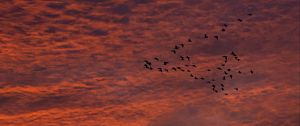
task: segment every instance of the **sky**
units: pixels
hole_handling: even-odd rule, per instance
[[[299,0],[266,0],[262,1],[244,0],[110,0],[67,0],[63,1],[19,0],[4,0],[0,4],[0,125],[7,126],[154,126],[300,126],[300,84]],[[254,70],[254,75],[246,74],[226,82],[230,89],[226,90],[230,95],[225,95],[221,93],[214,93],[205,82],[191,79],[185,72],[159,72],[154,70],[150,71],[143,68],[143,63],[145,59],[153,61],[154,56],[168,60],[172,64],[182,64],[169,50],[179,43],[185,43],[190,38],[194,42],[186,44],[185,50],[180,53],[191,56],[192,62],[197,65],[197,73],[205,74],[207,68],[214,68],[224,61],[222,55],[228,55],[232,51],[236,52],[242,60],[231,65],[232,69],[239,69],[243,71]],[[224,33],[220,31],[224,23],[229,24]],[[219,41],[211,37],[218,34]],[[208,34],[209,38],[203,39],[204,34]],[[240,91],[234,91],[233,87],[238,87]],[[244,22],[237,22],[238,17]]]

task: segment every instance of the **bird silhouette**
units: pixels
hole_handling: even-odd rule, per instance
[[[168,69],[165,68],[164,70],[167,72],[168,72]]]
[[[240,19],[236,19],[240,22],[244,21],[241,19]]]
[[[226,56],[222,56],[224,59],[225,64],[228,60],[228,57]],[[222,65],[223,66],[226,64]]]
[[[179,49],[179,48],[176,44],[174,48],[175,49]]]
[[[184,57],[182,56],[180,56],[181,60],[184,60]]]
[[[209,69],[207,69],[207,71],[212,71]]]
[[[171,53],[172,51],[175,55],[176,54],[176,50],[171,50]]]
[[[232,80],[233,76],[234,75],[229,75]]]
[[[227,69],[227,71],[231,71],[231,69]]]
[[[156,68],[161,72],[163,72],[162,68]]]
[[[177,69],[181,69],[181,67],[177,67]]]
[[[189,70],[187,70],[187,72],[192,72]]]
[[[223,24],[224,28],[225,27],[229,26],[227,24]]]
[[[223,84],[219,84],[223,87],[225,86]]]
[[[166,65],[169,63],[165,61],[164,60],[163,64]]]
[[[192,77],[194,77],[194,75],[192,74],[189,75]]]
[[[183,49],[184,45],[184,44],[180,44],[180,45]]]
[[[225,32],[225,29],[223,28],[220,30],[223,32]]]
[[[232,50],[231,55],[236,56],[237,56]]]
[[[240,74],[243,72],[239,71],[237,72]]]
[[[224,88],[221,88],[222,91],[224,91]]]
[[[196,77],[194,77],[194,79],[199,79]]]
[[[221,64],[221,66],[225,66],[225,64]]]
[[[190,66],[197,67],[196,65],[192,65]]]
[[[221,67],[217,67],[218,70],[222,70],[222,68]]]
[[[190,61],[190,57],[188,56],[186,56],[187,60]]]
[[[255,72],[252,70],[250,70],[250,73],[253,74]]]
[[[226,78],[227,77],[223,76],[223,80],[226,80]]]
[[[224,73],[226,76],[228,74],[225,70]]]
[[[223,94],[226,95],[228,95],[228,93]]]
[[[188,42],[192,42],[192,40],[190,39],[188,39]]]
[[[218,93],[218,90],[215,90],[216,93]]]
[[[203,80],[206,79],[202,77],[199,79]]]
[[[249,13],[248,16],[252,16],[252,13]]]
[[[159,61],[159,58],[155,57],[154,59],[158,61]]]
[[[206,35],[205,33],[204,38],[208,38],[207,33]]]
[[[172,67],[172,70],[176,71],[176,68],[174,67]]]
[[[237,91],[238,91],[238,88],[233,88]]]
[[[214,36],[214,39],[215,37],[217,41],[219,38],[218,36]]]

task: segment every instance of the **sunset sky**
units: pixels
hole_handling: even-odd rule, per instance
[[[61,0],[1,0],[0,5],[0,126],[300,126],[300,79],[299,0],[262,0],[258,1],[250,0]],[[187,44],[181,53],[191,57],[191,62],[198,66],[195,70],[197,74],[212,77],[217,75],[207,73],[206,68],[214,69],[223,62],[222,56],[234,51],[239,55],[241,61],[231,64],[231,68],[241,70],[245,74],[226,81],[228,95],[213,92],[208,84],[202,81],[191,79],[187,73],[181,72],[160,72],[156,70],[146,70],[143,66],[144,59],[150,60],[158,66],[152,58],[157,57],[168,60],[171,65],[184,64],[179,60],[170,51],[175,44],[186,43],[189,37],[193,42]],[[224,33],[220,31],[224,23],[229,24]],[[250,69],[255,70],[253,75],[247,73]],[[219,40],[213,39],[213,35],[219,35]],[[208,34],[209,38],[205,39],[203,34]],[[233,90],[237,86],[239,91]],[[236,20],[240,18],[242,22]]]

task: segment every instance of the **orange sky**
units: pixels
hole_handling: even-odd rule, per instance
[[[262,1],[242,0],[160,0],[71,0],[64,2],[59,2],[36,0],[4,0],[0,5],[0,126],[7,126],[278,126],[300,126],[300,93],[299,18],[299,0],[266,0]],[[208,85],[200,81],[190,79],[186,74],[173,72],[168,74],[143,69],[143,60],[158,57],[169,59],[174,64],[180,64],[169,51],[177,42],[185,42],[189,37],[193,40],[182,53],[191,56],[194,63],[200,66],[198,72],[203,74],[206,68],[212,68],[218,65],[223,61],[222,56],[234,51],[238,53],[242,61],[232,66],[243,70],[254,69],[255,74],[235,78],[229,82],[234,87],[239,87],[240,91],[227,90],[231,95],[216,94],[212,92]],[[216,40],[212,38],[203,39],[204,32],[210,35],[219,35],[220,39]],[[229,24],[227,31],[221,33],[220,29],[223,23]],[[237,22],[236,18],[241,18],[244,22]],[[253,16],[246,15],[253,12]]]

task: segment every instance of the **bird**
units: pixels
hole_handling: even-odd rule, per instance
[[[250,73],[253,74],[255,72],[252,70],[250,70]]]
[[[181,60],[184,60],[184,57],[182,56],[180,56]]]
[[[226,80],[226,78],[227,77],[223,76],[223,80]]]
[[[193,74],[190,74],[191,77],[194,77]]]
[[[167,72],[168,72],[168,69],[163,69]]]
[[[213,37],[216,38],[217,41],[219,37],[217,35]]]
[[[224,88],[221,88],[222,91],[224,91]]]
[[[239,71],[237,72],[240,74],[243,72]]]
[[[237,91],[238,91],[238,88],[233,88]]]
[[[189,70],[187,70],[187,72],[192,72]]]
[[[227,69],[227,71],[231,71],[231,69]]]
[[[221,64],[221,66],[225,66],[225,64]]]
[[[159,61],[159,58],[155,57],[154,59],[158,61]]]
[[[204,34],[204,38],[208,38],[207,34]]]
[[[212,71],[209,69],[207,69],[207,71]]]
[[[188,39],[188,42],[192,42],[192,40],[190,39]]]
[[[215,90],[216,93],[219,93],[217,92],[219,91]]]
[[[225,32],[225,29],[223,28],[220,30],[223,32]]]
[[[225,86],[223,84],[219,84],[223,87]]]
[[[224,73],[226,76],[228,74],[225,70]]]
[[[217,68],[218,70],[222,70],[222,68],[218,67]]]
[[[185,57],[189,60],[187,61],[190,61],[190,57],[188,56]]]
[[[252,16],[252,13],[248,13],[248,16]]]
[[[206,79],[202,77],[199,79],[203,80]]]
[[[211,81],[215,81],[213,78]]]
[[[223,24],[224,28],[225,27],[229,26],[227,24]]]
[[[177,67],[177,69],[181,69],[181,67]]]
[[[179,48],[176,44],[174,48],[175,49],[179,49]]]
[[[213,88],[215,88],[215,85],[212,85]]]
[[[187,67],[190,65],[186,64],[184,65]]]
[[[166,65],[169,63],[165,61],[164,60],[163,64]]]
[[[233,76],[231,75],[229,75],[232,80]]]
[[[172,70],[176,71],[176,68],[174,67],[172,67]]]
[[[180,45],[183,49],[184,45],[184,44],[180,44]]]
[[[207,81],[207,83],[212,83],[209,81]]]
[[[196,67],[196,65],[191,65],[194,67]]]
[[[226,63],[228,61],[228,57],[226,56],[221,56],[225,59],[224,62]],[[225,64],[224,63],[224,65],[225,65]]]
[[[231,55],[236,56],[237,56],[232,50]]]
[[[175,55],[176,54],[176,50],[171,50],[171,53],[172,51]]]
[[[224,95],[228,95],[226,92]]]
[[[240,22],[244,21],[241,19],[240,19],[236,19]]]
[[[194,79],[199,79],[196,77],[194,77]]]
[[[163,72],[162,68],[158,68],[159,71],[162,72]]]

